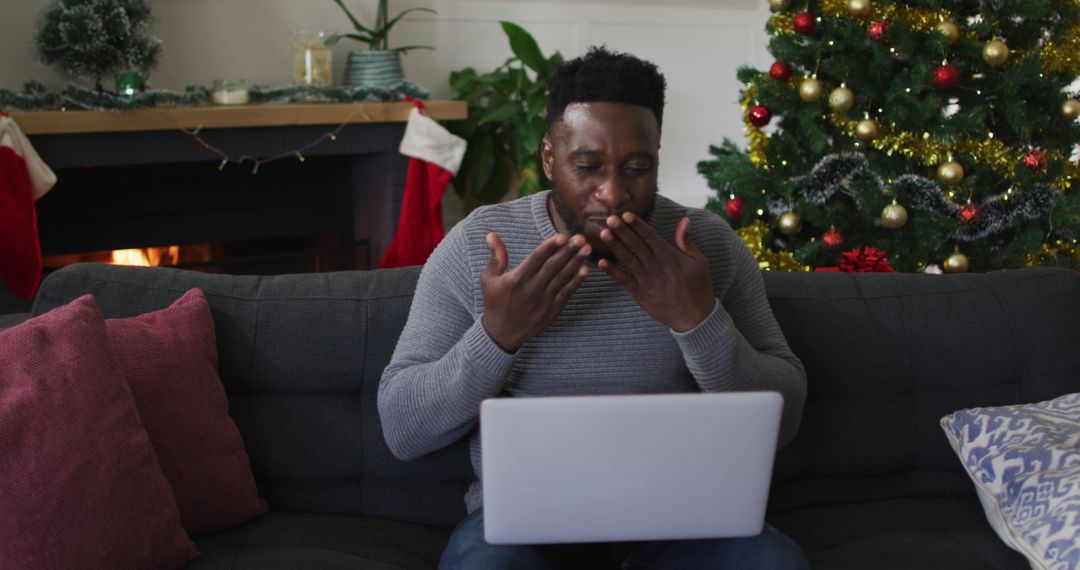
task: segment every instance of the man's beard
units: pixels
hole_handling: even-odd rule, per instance
[[[626,210],[597,213],[583,213],[583,217],[578,217],[571,206],[563,200],[557,188],[553,187],[550,194],[556,215],[561,219],[569,235],[581,234],[585,236],[585,217],[594,217],[599,214],[606,218],[611,215],[620,216]],[[594,247],[588,259],[594,263],[600,259],[615,260],[614,255],[609,251],[601,253]],[[653,195],[654,199],[639,217],[648,222],[655,207],[655,197],[658,193],[658,189]]]

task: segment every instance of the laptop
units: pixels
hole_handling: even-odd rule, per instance
[[[540,544],[738,537],[756,535],[762,531],[782,408],[782,396],[776,392],[736,392],[732,393],[503,398],[484,400],[480,418],[485,538],[489,544]]]

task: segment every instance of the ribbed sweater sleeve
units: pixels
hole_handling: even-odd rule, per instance
[[[740,239],[730,239],[731,276],[729,284],[710,315],[694,329],[681,333],[671,331],[683,354],[687,366],[702,392],[771,390],[780,392],[785,400],[779,442],[782,447],[793,439],[798,429],[806,395],[805,373],[801,362],[790,350],[768,303],[761,274],[754,256]]]
[[[491,340],[480,320],[473,315],[474,284],[467,262],[463,224],[459,224],[449,233],[432,254],[421,272],[407,321],[390,363],[383,372],[378,393],[378,407],[388,446],[395,456],[403,460],[413,459],[452,444],[474,429],[482,400],[499,394],[515,356],[504,351]]]

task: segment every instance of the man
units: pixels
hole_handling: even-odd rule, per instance
[[[660,568],[800,568],[807,563],[792,540],[769,527],[757,538],[560,546],[490,546],[484,541],[479,437],[476,428],[481,400],[498,396],[778,390],[785,399],[781,444],[795,435],[805,397],[805,377],[800,361],[791,353],[770,310],[755,259],[723,219],[707,211],[682,207],[656,193],[665,80],[653,64],[595,47],[584,56],[561,65],[549,82],[548,130],[541,147],[543,167],[553,186],[552,190],[507,203],[477,209],[446,236],[422,270],[408,321],[379,388],[379,408],[388,444],[395,455],[407,461],[469,437],[476,477],[465,498],[469,515],[455,530],[441,562],[441,568],[549,568],[614,566]]]

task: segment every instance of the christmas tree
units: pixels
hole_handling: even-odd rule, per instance
[[[94,80],[100,89],[101,80],[118,72],[136,72],[145,75],[156,65],[161,53],[161,41],[145,34],[150,22],[150,10],[145,0],[57,0],[43,12],[41,24],[35,35],[37,56],[46,64],[55,65],[64,72]]]
[[[829,267],[853,260],[842,252],[860,247],[859,263],[883,263],[901,271],[921,271],[936,264],[951,272],[1046,265],[1080,268],[1080,182],[1077,77],[1080,72],[1080,0],[769,0],[774,13],[766,25],[775,62],[767,72],[745,67],[739,69],[748,141],[746,151],[727,139],[697,166],[717,195],[706,206],[726,217],[769,269]]]

